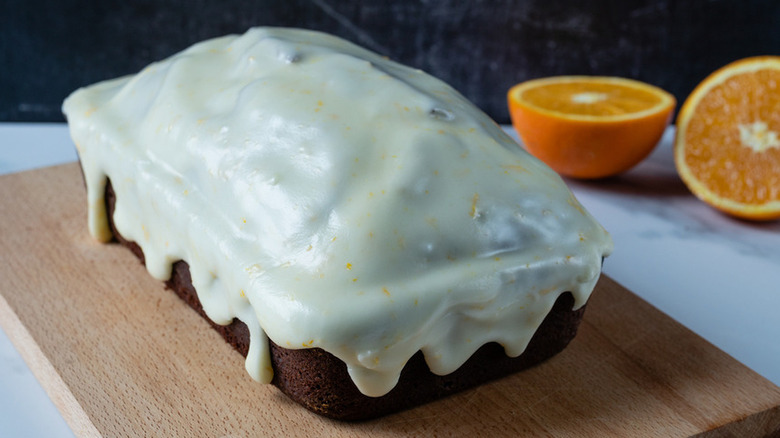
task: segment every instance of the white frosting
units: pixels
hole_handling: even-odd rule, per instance
[[[229,36],[202,42],[164,61],[154,63],[135,76],[106,81],[74,92],[63,104],[87,180],[90,233],[100,240],[110,239],[103,199],[107,176],[118,194],[114,221],[122,235],[142,246],[150,274],[161,281],[169,278],[173,261],[187,260],[206,315],[223,325],[236,317],[248,324],[251,342],[246,368],[255,379],[268,383],[272,377],[266,336],[285,348],[321,347],[345,362],[357,387],[368,396],[381,396],[393,388],[406,361],[420,349],[433,373],[446,374],[456,370],[478,347],[492,340],[501,343],[509,356],[519,356],[560,293],[572,291],[577,308],[586,302],[599,276],[602,259],[613,247],[608,234],[577,202],[557,174],[520,149],[488,117],[443,82],[326,34],[292,29],[256,28],[241,36]]]

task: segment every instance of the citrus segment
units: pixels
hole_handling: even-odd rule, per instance
[[[675,161],[681,178],[695,195],[715,207],[738,217],[757,220],[780,218],[780,57],[756,57],[737,61],[715,72],[699,84],[683,105],[677,121],[678,129],[675,145]]]
[[[630,86],[614,81],[599,82],[578,80],[569,82],[553,82],[525,89],[521,94],[521,99],[530,104],[544,110],[558,112],[564,117],[578,115],[603,116],[630,115],[651,109],[661,103],[661,97],[638,87]]]
[[[513,124],[527,150],[561,174],[579,178],[602,178],[628,170],[647,156],[659,141],[668,123],[675,104],[674,97],[659,88],[637,81],[622,78],[575,76],[562,76],[527,81],[511,88],[508,94],[509,109]]]

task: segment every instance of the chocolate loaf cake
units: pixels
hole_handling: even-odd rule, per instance
[[[609,235],[579,204],[557,174],[522,150],[484,114],[443,82],[329,35],[293,29],[255,28],[241,36],[228,36],[200,43],[131,77],[110,80],[74,92],[63,105],[80,158],[88,192],[89,231],[97,240],[123,242],[143,261],[149,273],[166,284],[212,324],[246,359],[246,371],[257,381],[272,384],[315,413],[346,420],[366,419],[407,408],[534,365],[562,350],[574,336],[588,298],[599,277],[602,259],[612,250]]]

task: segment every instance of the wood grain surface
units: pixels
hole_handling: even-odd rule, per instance
[[[415,409],[364,423],[342,423],[318,417],[293,403],[273,387],[253,382],[243,368],[243,358],[161,283],[152,279],[131,253],[118,245],[102,245],[91,239],[86,230],[85,192],[78,165],[72,164],[0,177],[0,323],[78,436],[165,436],[188,437],[320,436],[540,436],[573,437],[643,436],[676,437],[698,435],[709,437],[773,436],[780,433],[780,389],[660,312],[607,277],[602,278],[592,298],[578,336],[564,352],[538,367]]]

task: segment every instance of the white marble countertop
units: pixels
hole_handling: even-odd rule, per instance
[[[755,224],[737,220],[718,213],[692,196],[676,175],[671,152],[672,128],[652,155],[633,170],[617,178],[593,182],[567,181],[579,200],[612,233],[616,249],[605,263],[604,272],[670,316],[776,384],[780,383],[780,222]],[[0,429],[2,437],[67,437],[73,434],[4,333],[0,330]],[[0,123],[0,175],[74,161],[76,154],[64,124],[26,124]]]

